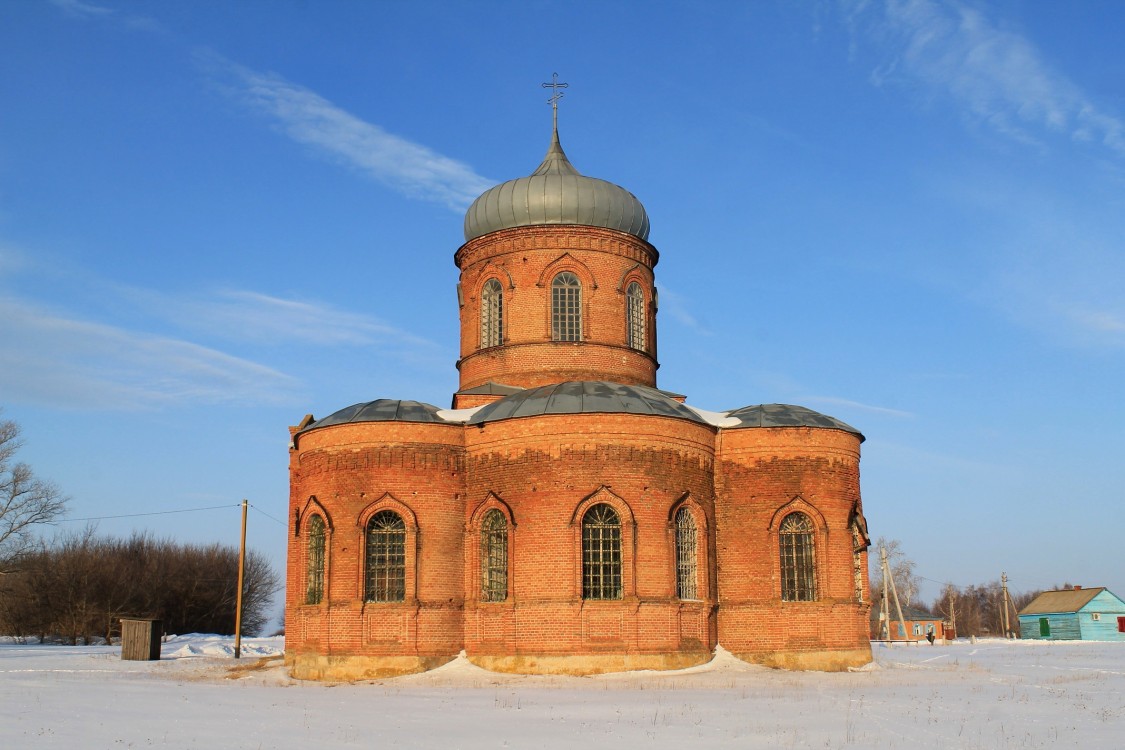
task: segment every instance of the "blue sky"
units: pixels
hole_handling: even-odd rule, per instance
[[[899,539],[935,595],[940,580],[965,585],[1008,576],[1017,592],[1068,581],[1125,592],[1124,539],[1125,225],[1125,7],[1113,2],[1031,2],[635,3],[37,2],[0,6],[0,406],[25,429],[24,459],[70,494],[73,519],[229,505],[221,510],[99,521],[106,533],[142,528],[185,540],[237,542],[239,500],[281,520],[287,512],[287,425],[374,398],[409,398],[447,407],[457,382],[456,252],[468,203],[491,184],[531,173],[549,145],[550,111],[542,84],[556,71],[569,85],[559,113],[562,143],[578,170],[628,187],[650,211],[661,295],[659,384],[712,411],[773,402],[800,404],[833,415],[864,431],[862,492],[873,535]],[[286,528],[258,512],[251,515],[249,542],[283,564]]]

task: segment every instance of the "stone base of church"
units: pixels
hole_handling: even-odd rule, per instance
[[[554,655],[472,655],[466,658],[475,665],[493,672],[523,674],[588,675],[641,670],[666,671],[698,666],[711,660],[713,654],[706,652],[677,652],[652,654],[626,654],[622,653]],[[285,663],[294,679],[336,682],[346,682],[390,678],[432,670],[454,660],[454,656],[375,656],[300,654],[293,655],[286,653]],[[869,648],[831,649],[790,652],[745,652],[732,654],[743,661],[767,667],[800,671],[842,671],[863,666],[873,661]]]
[[[695,666],[708,662],[713,656],[707,652],[677,652],[675,653],[637,654],[610,653],[606,654],[539,655],[469,655],[469,661],[482,668],[496,672],[523,674],[589,675],[640,670],[652,670],[661,671],[679,669]]]
[[[798,671],[815,671],[836,672],[864,666],[873,660],[870,646],[849,649],[831,649],[804,651],[734,652],[733,655],[746,662],[774,668]]]
[[[427,671],[443,665],[453,660],[456,656],[361,656],[305,654],[290,655],[286,652],[285,663],[294,679],[334,682],[348,682],[395,677]]]

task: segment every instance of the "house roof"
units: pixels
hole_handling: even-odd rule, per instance
[[[1044,592],[1039,595],[1017,614],[1026,615],[1076,612],[1088,604],[1092,599],[1105,590],[1105,587],[1070,589]]]
[[[902,606],[902,614],[904,619],[911,622],[938,621],[944,620],[942,616],[931,613],[921,608],[908,606]],[[878,618],[878,613],[881,608],[881,601],[871,608],[871,619],[876,622]],[[889,609],[888,616],[890,620],[897,621],[897,611],[892,603]]]

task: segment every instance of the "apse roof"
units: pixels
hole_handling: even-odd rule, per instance
[[[438,407],[426,403],[408,400],[379,399],[370,402],[355,404],[309,424],[302,432],[326,426],[353,423],[387,421],[422,422],[446,422],[437,415]]]
[[[480,424],[503,419],[554,414],[621,413],[676,417],[703,424],[707,423],[699,414],[656,389],[643,386],[618,384],[604,381],[571,381],[524,390],[482,407],[468,419],[468,424]]]
[[[786,427],[799,426],[838,429],[857,435],[863,440],[864,436],[855,428],[839,420],[804,407],[784,404],[764,404],[745,407],[727,412],[726,417],[738,419],[740,424],[731,426],[726,429],[766,427]]]
[[[561,146],[556,126],[547,155],[537,169],[529,176],[507,181],[490,189],[478,197],[467,211],[464,223],[465,241],[499,230],[521,226],[574,224],[615,229],[647,241],[649,233],[649,218],[641,202],[629,191],[605,180],[584,176],[571,164]]]

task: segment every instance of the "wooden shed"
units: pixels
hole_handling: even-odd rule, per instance
[[[1021,638],[1028,639],[1061,640],[1125,641],[1125,602],[1104,587],[1086,588],[1076,586],[1071,589],[1043,592],[1018,613]]]
[[[153,619],[121,619],[122,643],[122,660],[159,660],[161,655],[162,620]]]

